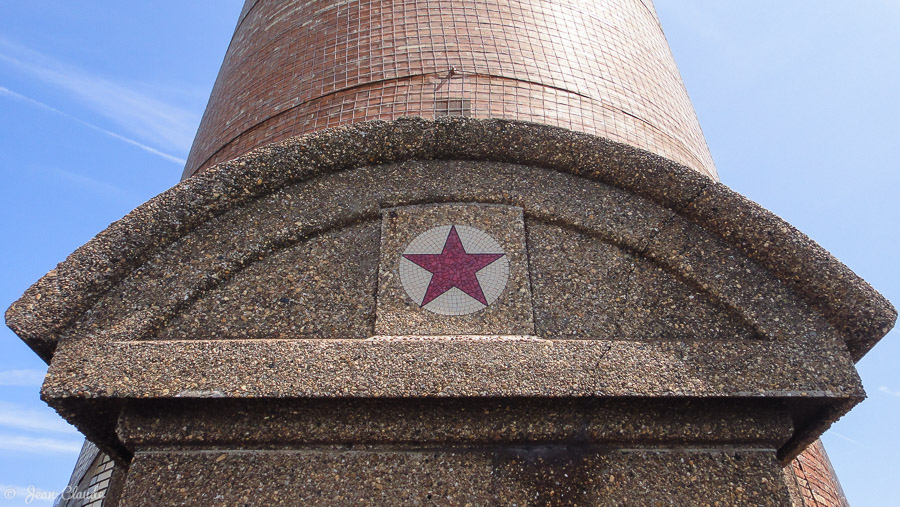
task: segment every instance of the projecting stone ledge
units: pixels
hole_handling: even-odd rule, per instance
[[[865,395],[848,359],[818,344],[758,342],[732,343],[642,342],[598,340],[543,340],[441,336],[399,340],[209,340],[120,342],[95,345],[88,350],[66,344],[61,348],[42,392],[48,400],[62,402],[67,399],[234,398],[271,398],[592,397],[738,397],[742,398],[769,397],[807,403],[815,398],[859,402]]]

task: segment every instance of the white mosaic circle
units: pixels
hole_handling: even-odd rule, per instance
[[[509,258],[498,243],[483,230],[463,225],[444,225],[427,230],[412,240],[400,256],[399,265],[400,281],[407,294],[415,303],[432,312],[445,315],[464,315],[480,311],[495,301],[505,289],[509,276]]]

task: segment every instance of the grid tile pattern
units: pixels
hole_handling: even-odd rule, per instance
[[[649,0],[562,0],[550,3],[543,0],[336,0],[302,1],[248,0],[222,67],[185,168],[185,176],[268,143],[332,126],[374,119],[389,120],[409,115],[428,117],[451,115],[533,121],[598,135],[646,149],[715,177],[715,169],[692,107]]]

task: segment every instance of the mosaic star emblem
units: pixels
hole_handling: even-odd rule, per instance
[[[483,309],[495,300],[506,286],[509,270],[508,258],[499,245],[483,231],[472,227],[452,225],[430,229],[412,241],[401,257],[409,263],[401,262],[401,281],[408,295],[421,306],[432,312],[449,315],[463,315]]]

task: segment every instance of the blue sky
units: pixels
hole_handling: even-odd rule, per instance
[[[176,183],[240,9],[239,0],[206,0],[142,2],[33,0],[4,3],[0,29],[0,168],[2,172],[0,306],[5,309],[27,287],[91,237],[141,203]],[[894,302],[900,301],[898,230],[900,180],[895,152],[900,140],[900,55],[900,0],[722,2],[718,0],[656,0],[661,20],[699,117],[723,182],[786,219],[824,246]],[[0,490],[16,493],[11,501],[0,496],[0,505],[24,505],[28,485],[47,492],[64,487],[81,443],[78,434],[37,398],[45,365],[5,327],[0,330]],[[900,445],[895,423],[900,415],[900,382],[895,365],[900,351],[894,331],[857,365],[870,398],[835,425],[823,438],[849,498],[854,505],[883,505],[894,502]]]

